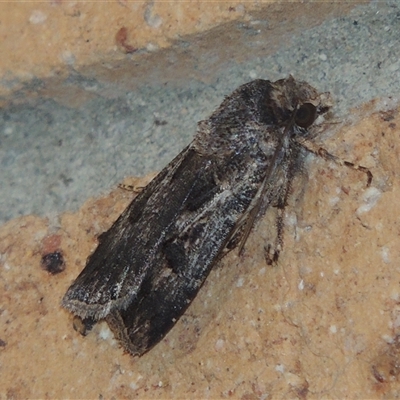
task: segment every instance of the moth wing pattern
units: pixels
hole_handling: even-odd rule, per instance
[[[161,340],[187,308],[197,293],[221,253],[234,234],[237,222],[248,207],[258,186],[251,182],[245,182],[234,189],[221,187],[215,182],[215,167],[208,157],[207,162],[198,153],[194,152],[185,160],[190,162],[184,169],[197,171],[199,167],[202,171],[196,178],[178,217],[171,226],[163,241],[154,261],[157,268],[152,268],[142,283],[139,293],[131,302],[126,309],[115,309],[105,318],[117,337],[132,354],[142,354]],[[224,167],[219,162],[220,172]]]
[[[64,296],[63,306],[82,318],[105,319],[126,350],[135,355],[141,355],[161,340],[187,308],[226,247],[246,239],[257,218],[271,205],[283,209],[289,193],[291,181],[301,161],[301,145],[296,141],[297,136],[308,137],[308,128],[318,115],[326,111],[317,92],[305,82],[298,82],[290,77],[276,82],[257,80],[241,86],[227,98],[208,120],[201,122],[193,142],[181,153],[137,196],[109,230],[102,236],[99,246],[90,257],[86,266]],[[301,105],[312,103],[311,113],[315,113],[311,119]],[[296,113],[301,117],[296,125]]]
[[[147,251],[148,246],[155,246],[157,239],[155,232],[160,225],[158,216],[153,213],[153,202],[158,201],[151,196],[160,192],[160,185],[166,185],[177,168],[185,158],[186,150],[184,150],[159,174],[138,195],[115,222],[109,230],[103,233],[99,239],[99,244],[95,251],[90,257],[85,267],[67,291],[63,299],[63,305],[82,318],[93,318],[98,320],[103,318],[114,308],[122,307],[129,303],[136,296],[146,271],[146,263],[151,262],[151,252]],[[153,232],[153,234],[145,236],[147,232]],[[184,198],[187,193],[183,193]]]

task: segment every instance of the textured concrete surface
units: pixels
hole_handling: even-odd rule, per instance
[[[315,4],[301,6],[287,4],[248,13],[243,20],[220,26],[205,34],[187,38],[160,52],[127,55],[128,59],[114,60],[73,71],[66,78],[36,79],[2,100],[0,156],[2,182],[0,213],[5,224],[0,228],[0,395],[6,398],[231,398],[254,399],[281,398],[383,398],[399,397],[399,303],[400,299],[399,186],[400,155],[398,94],[399,38],[397,2],[339,6]],[[365,187],[365,174],[309,157],[306,177],[294,184],[294,196],[287,210],[284,250],[276,267],[266,266],[263,247],[270,233],[271,216],[267,214],[251,234],[242,257],[232,251],[212,273],[186,314],[160,344],[140,359],[124,354],[104,324],[100,324],[85,338],[72,329],[72,316],[58,305],[66,289],[85,264],[85,260],[97,244],[96,237],[107,228],[131,200],[133,194],[117,188],[108,195],[85,201],[91,196],[107,192],[129,175],[143,175],[162,168],[193,136],[196,121],[206,117],[223,97],[240,84],[258,77],[274,80],[291,74],[308,81],[322,91],[330,91],[335,101],[335,122],[326,128],[323,147],[344,159],[366,166],[375,175],[370,189]],[[40,267],[41,255],[51,248],[63,251],[66,269],[58,275],[50,275]],[[138,186],[147,181],[134,180]]]
[[[173,47],[156,53],[135,53],[122,60],[113,59],[76,70],[72,68],[67,78],[36,79],[8,98],[0,112],[0,162],[2,183],[0,190],[0,221],[27,214],[45,215],[78,208],[87,197],[103,193],[127,176],[138,176],[161,169],[191,140],[196,128],[196,122],[207,117],[225,96],[241,84],[256,78],[279,79],[291,73],[298,79],[306,80],[321,91],[330,91],[335,101],[334,112],[340,122],[347,116],[349,109],[379,96],[396,96],[399,91],[399,51],[398,8],[384,3],[358,6],[352,10],[348,4],[341,6],[319,3],[306,5],[286,4],[248,14],[245,19],[218,27],[197,37],[189,37],[175,43]]]
[[[268,398],[389,398],[399,396],[400,389],[398,361],[399,345],[400,254],[398,221],[400,188],[398,178],[400,147],[398,140],[400,123],[399,110],[374,112],[376,103],[360,110],[362,121],[339,131],[330,145],[339,154],[357,161],[371,169],[374,175],[373,185],[366,189],[364,174],[314,158],[307,165],[309,180],[294,185],[296,195],[287,209],[284,250],[277,265],[272,267],[265,264],[264,249],[273,219],[266,215],[251,234],[241,258],[232,251],[211,274],[189,309],[163,341],[140,359],[124,354],[103,322],[84,338],[72,329],[72,316],[60,307],[60,299],[69,285],[83,267],[87,257],[96,245],[96,236],[104,231],[129,203],[133,194],[118,188],[108,196],[86,202],[78,212],[62,214],[56,224],[32,215],[11,221],[0,231],[1,273],[0,353],[2,382],[1,391],[5,398],[217,398],[263,399]],[[49,250],[49,243],[56,244],[64,255],[66,270],[58,275],[50,275],[40,267],[41,255]],[[142,186],[147,181],[135,180],[134,185]]]

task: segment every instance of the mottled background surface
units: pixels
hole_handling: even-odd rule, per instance
[[[0,230],[0,395],[7,398],[98,398],[103,397],[184,398],[371,398],[399,396],[400,257],[399,228],[399,139],[400,9],[397,2],[280,4],[226,3],[89,3],[56,2],[2,4],[0,31],[2,56],[0,60],[0,218],[4,224]],[[263,246],[271,223],[266,215],[249,239],[243,257],[232,252],[211,275],[185,316],[158,346],[139,360],[124,354],[101,323],[84,339],[71,328],[71,315],[59,307],[60,299],[96,244],[96,236],[106,229],[131,200],[133,194],[117,189],[102,198],[127,176],[140,176],[159,170],[192,139],[197,121],[207,117],[228,93],[243,83],[256,78],[279,79],[291,74],[323,91],[330,91],[335,101],[334,120],[321,142],[332,153],[370,168],[374,176],[372,188],[366,189],[364,175],[311,156],[307,163],[308,179],[299,180],[286,219],[285,249],[276,267],[266,266]],[[50,275],[39,266],[42,254],[58,249],[64,253],[66,270],[58,275]]]
[[[20,35],[7,36],[0,46],[5,47],[6,53],[21,59],[14,69],[7,66],[8,57],[1,57],[3,77],[0,81],[0,89],[4,90],[21,75],[31,74],[32,78],[16,86],[13,93],[3,97],[0,119],[0,163],[2,184],[0,188],[0,221],[32,213],[42,216],[66,210],[77,210],[86,198],[103,193],[120,182],[125,176],[141,175],[162,169],[191,139],[196,130],[196,122],[207,117],[225,96],[241,84],[256,78],[275,80],[292,74],[298,79],[305,80],[321,91],[330,91],[335,101],[334,113],[340,121],[347,117],[349,109],[377,97],[397,96],[400,91],[400,28],[400,9],[396,4],[378,3],[361,5],[316,3],[300,4],[287,3],[263,8],[248,3],[240,4],[219,3],[212,23],[212,13],[205,5],[173,7],[171,3],[105,3],[101,4],[61,3],[26,3],[0,6],[14,8],[9,20],[4,17],[0,30],[15,29],[11,16],[20,15],[22,36],[37,46],[20,54]],[[115,37],[123,27],[127,30],[128,43],[139,50],[129,55],[124,54]],[[184,34],[198,25],[206,28],[225,20],[236,19],[199,34],[181,37],[176,31],[181,24]],[[52,78],[42,77],[48,71],[46,61],[53,67]],[[65,65],[63,53],[71,52],[71,64]],[[167,44],[167,48],[149,51]],[[154,19],[160,22],[154,26],[150,22]],[[105,22],[107,6],[110,13]]]

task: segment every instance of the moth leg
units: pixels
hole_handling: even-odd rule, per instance
[[[372,181],[373,175],[369,169],[363,166],[344,160],[343,160],[338,157],[331,154],[325,149],[321,147],[321,148],[318,149],[317,155],[327,160],[331,160],[335,162],[337,164],[343,166],[345,166],[354,170],[360,171],[366,174],[367,176],[367,182],[366,187],[370,186]]]
[[[243,227],[240,227],[227,242],[225,246],[218,256],[216,260],[216,265],[222,259],[230,252],[236,248],[239,244],[241,240],[243,233]]]
[[[137,186],[125,184],[120,183],[122,184],[118,184],[118,188],[120,188],[120,189],[136,193],[139,193],[143,191],[145,187],[146,186]]]
[[[357,171],[360,171],[366,174],[367,178],[367,182],[366,187],[370,186],[372,181],[373,175],[369,169],[365,167],[342,159],[330,153],[325,149],[315,144],[308,140],[303,138],[299,143],[302,146],[307,150],[320,157],[328,161],[332,161],[338,165],[347,167]]]
[[[298,168],[296,162],[289,162],[286,167],[286,181],[278,195],[278,196],[274,205],[277,209],[277,213],[275,225],[276,225],[276,236],[274,248],[272,249],[270,244],[265,247],[265,258],[268,265],[276,264],[278,260],[281,250],[282,252],[284,241],[284,215],[285,209],[288,204],[289,198],[291,194],[292,190],[292,183],[295,175]]]
[[[265,257],[268,265],[270,265],[277,262],[280,252],[283,248],[284,214],[285,207],[288,203],[288,199],[291,193],[292,181],[296,171],[296,164],[290,161],[286,166],[286,173],[284,177],[285,182],[282,186],[282,190],[277,194],[277,198],[271,202],[271,198],[272,194],[267,186],[267,180],[264,181],[260,189],[254,206],[250,211],[245,221],[242,221],[236,232],[240,238],[239,243],[239,255],[242,253],[245,243],[256,220],[257,216],[264,213],[268,206],[272,206],[276,207],[278,211],[275,224],[276,228],[276,237],[273,250],[269,244],[265,249]]]
[[[274,247],[273,249],[270,243],[265,248],[265,258],[268,265],[276,264],[279,258],[280,253],[283,247],[284,229],[284,213],[290,191],[290,184],[288,184],[284,194],[277,204],[277,210],[278,214],[277,215],[275,225],[276,223],[276,237]]]
[[[255,218],[260,209],[259,203],[256,207],[256,211],[255,213],[254,209],[250,211],[248,216],[244,219],[238,223],[234,230],[233,234],[230,235],[223,249],[218,257],[218,260],[222,259],[228,253],[238,247],[238,252],[239,256],[242,254],[245,244],[252,228],[253,227]],[[257,202],[260,203],[260,201]]]
[[[277,231],[281,230],[281,233],[277,232],[277,236],[274,247],[273,249],[270,243],[264,247],[265,254],[264,254],[267,265],[272,265],[277,263],[282,248],[283,242],[283,238],[282,234],[283,230],[283,221],[279,215],[276,222],[277,226]],[[278,227],[282,226],[282,228]]]
[[[272,265],[276,263],[279,257],[279,252],[278,252],[275,250],[273,250],[271,244],[269,244],[264,247],[264,255],[267,265]]]

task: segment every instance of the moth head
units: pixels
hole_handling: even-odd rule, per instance
[[[330,110],[333,104],[331,96],[329,92],[322,93],[318,93],[314,90],[311,97],[307,98],[302,102],[298,104],[295,110],[294,119],[294,123],[300,128],[307,130],[313,125],[317,126],[321,124],[325,119],[324,114],[327,114]]]
[[[282,124],[293,123],[300,128],[307,129],[317,121],[318,117],[328,112],[333,104],[329,93],[320,93],[314,88],[306,82],[295,80],[290,74],[289,77],[275,82],[271,83],[272,88],[270,100],[267,104],[277,118],[277,122]]]

